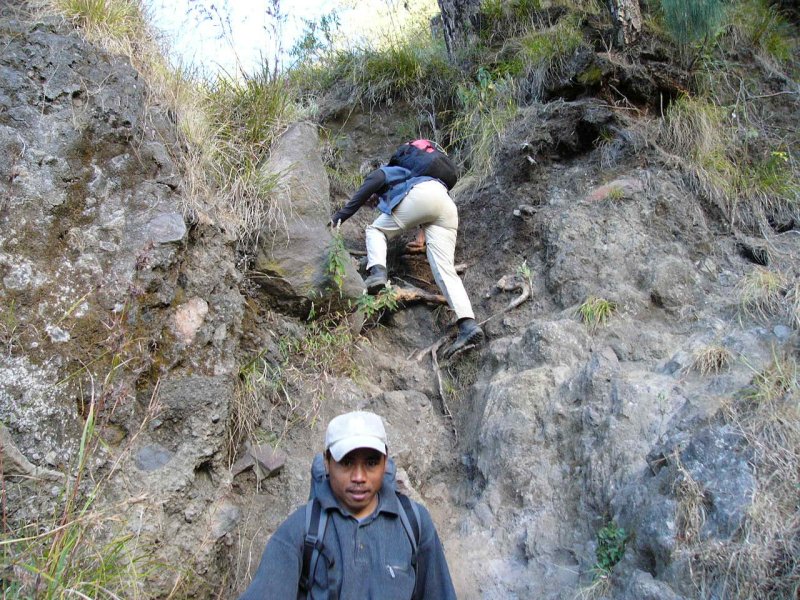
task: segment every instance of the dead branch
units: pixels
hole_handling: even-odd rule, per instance
[[[431,293],[405,282],[403,287],[395,286],[395,298],[398,303],[407,304],[415,302],[428,302],[436,304],[447,304],[446,298],[443,295]]]

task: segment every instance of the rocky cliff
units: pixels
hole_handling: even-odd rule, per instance
[[[798,340],[797,286],[800,248],[798,210],[733,221],[722,202],[650,143],[660,124],[650,109],[664,88],[647,68],[624,68],[600,56],[575,61],[575,70],[598,64],[605,82],[629,94],[644,89],[634,118],[568,74],[522,110],[495,149],[492,172],[480,182],[465,180],[454,192],[461,216],[458,257],[468,291],[489,337],[486,345],[449,363],[433,363],[429,347],[449,332],[450,318],[437,304],[413,303],[379,319],[333,328],[306,319],[342,304],[328,262],[334,241],[325,225],[333,199],[316,123],[290,125],[263,168],[280,181],[284,228],[262,230],[247,274],[223,225],[195,216],[177,157],[183,150],[174,119],[128,62],[95,48],[64,23],[5,14],[0,27],[0,223],[0,421],[2,425],[3,524],[19,540],[31,525],[44,532],[69,497],[92,497],[95,527],[84,535],[99,542],[133,538],[150,562],[128,597],[233,597],[245,587],[271,532],[307,495],[310,464],[329,418],[347,409],[373,409],[386,420],[392,453],[411,492],[429,507],[443,538],[459,597],[466,599],[602,597],[636,599],[795,597],[797,586]],[[324,125],[345,140],[351,165],[387,158],[401,137],[402,105],[371,113],[330,111]],[[762,103],[765,116],[790,125],[800,116],[797,84],[752,61],[769,90]],[[342,228],[345,247],[354,251],[341,272],[344,297],[359,298],[358,257],[369,216],[365,208]],[[393,248],[392,279],[435,292],[422,257],[404,252],[402,243]],[[5,552],[0,585],[32,594],[44,583]],[[773,296],[748,294],[746,283],[765,272],[785,278]],[[588,303],[593,298],[605,301],[606,313]]]

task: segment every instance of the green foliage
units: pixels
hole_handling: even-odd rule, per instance
[[[143,598],[146,578],[156,566],[152,556],[136,537],[130,533],[118,534],[111,518],[95,507],[95,502],[102,490],[102,482],[95,484],[88,492],[84,492],[82,484],[88,476],[88,467],[97,448],[95,407],[93,401],[88,411],[73,472],[61,499],[62,505],[52,520],[23,525],[13,534],[0,533],[0,558],[5,566],[2,583],[3,597],[26,598],[53,600],[75,597],[109,600],[120,598]]]
[[[320,62],[329,54],[334,51],[334,43],[341,24],[339,16],[335,9],[314,20],[304,19],[304,30],[302,35],[290,50],[290,54],[301,64],[311,64]]]
[[[349,260],[349,254],[345,246],[343,237],[337,226],[332,231],[332,237],[331,246],[329,250],[326,266],[326,272],[333,283],[336,291],[341,295],[343,288],[346,271],[346,267]]]
[[[306,326],[305,334],[299,338],[281,338],[281,352],[284,362],[289,361],[298,368],[307,369],[312,373],[318,374],[341,375],[354,375],[356,368],[352,355],[354,339],[346,320],[340,321],[334,318],[311,321]]]
[[[625,196],[625,192],[623,188],[619,185],[615,185],[608,190],[607,199],[613,201],[618,201],[623,200]]]
[[[443,41],[432,37],[429,31],[416,29],[409,32],[402,38],[380,47],[359,47],[343,50],[333,50],[315,62],[301,64],[291,76],[301,95],[322,95],[334,85],[341,85],[346,82],[352,89],[354,95],[362,105],[371,106],[384,102],[399,100],[437,112],[453,102],[453,90],[462,78],[460,71],[448,61]]]
[[[596,562],[595,569],[596,575],[609,574],[615,565],[621,560],[624,555],[628,536],[624,529],[618,527],[612,522],[599,530],[597,534]]]
[[[469,169],[480,180],[487,176],[491,170],[495,150],[504,131],[517,113],[517,105],[514,99],[515,91],[512,80],[509,76],[499,77],[481,66],[476,72],[475,81],[462,84],[457,88],[458,111],[451,122],[448,132],[455,145],[459,146],[464,154],[469,156]]]
[[[583,322],[588,326],[591,331],[595,331],[600,325],[605,325],[616,310],[616,304],[606,299],[592,296],[590,297],[579,307],[578,312]]]
[[[506,37],[510,34],[530,26],[532,17],[542,9],[540,0],[487,0],[481,4],[480,15],[481,26],[480,33],[482,39],[489,42],[495,37]]]
[[[357,309],[362,312],[367,320],[374,319],[379,319],[386,312],[393,312],[398,309],[397,296],[397,292],[394,287],[387,285],[376,295],[362,294],[357,301]]]
[[[97,33],[119,38],[128,37],[137,33],[137,29],[141,27],[142,21],[139,5],[135,0],[55,0],[55,7],[68,17],[75,20],[79,26]]]
[[[795,54],[797,50],[797,40],[792,31],[792,27],[780,13],[777,7],[765,0],[743,0],[732,4],[730,21],[732,26],[738,33],[739,37],[763,53],[782,63],[788,62]]]
[[[684,46],[693,43],[713,38],[718,32],[725,13],[725,6],[722,0],[660,0],[666,26],[670,34],[676,42]]]
[[[769,196],[783,197],[795,202],[800,198],[800,184],[792,166],[789,152],[781,150],[772,150],[764,160],[756,164],[751,173],[747,179],[755,189]]]
[[[563,18],[554,27],[541,31],[533,31],[518,40],[521,55],[524,61],[535,68],[543,66],[549,67],[558,64],[575,51],[583,42],[583,38],[575,20]]]

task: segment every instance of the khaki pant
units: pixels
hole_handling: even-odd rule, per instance
[[[458,224],[458,212],[445,187],[437,181],[430,180],[415,185],[402,201],[394,209],[391,215],[382,214],[367,228],[365,233],[368,263],[368,269],[375,265],[386,266],[387,241],[402,232],[421,224],[425,232],[427,248],[427,258],[436,282],[458,319],[475,317],[462,281],[455,270],[454,258]]]

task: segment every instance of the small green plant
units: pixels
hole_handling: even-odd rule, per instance
[[[95,505],[107,481],[104,479],[87,487],[90,465],[99,441],[95,434],[95,404],[92,400],[89,405],[73,472],[60,500],[61,505],[53,519],[22,525],[10,535],[4,532],[0,536],[0,559],[6,567],[3,574],[2,591],[11,593],[13,598],[34,598],[48,600],[58,600],[75,597],[107,600],[144,597],[146,579],[157,566],[149,550],[131,533],[117,534],[113,517]]]
[[[597,576],[607,575],[610,574],[613,568],[622,558],[625,552],[628,535],[624,529],[616,526],[612,521],[598,531],[597,536],[596,561],[594,570]]]
[[[362,294],[357,301],[357,309],[363,313],[366,320],[379,319],[384,313],[396,311],[398,307],[397,298],[397,291],[393,286],[387,285],[376,295]]]
[[[532,293],[533,288],[532,275],[532,271],[530,267],[527,263],[527,260],[523,260],[523,261],[517,268],[516,272],[518,276],[524,279],[525,283],[527,283],[529,291]]]
[[[756,165],[750,178],[753,188],[767,195],[793,199],[800,197],[800,186],[793,172],[789,153],[785,151],[771,151],[766,159]]]
[[[625,192],[623,188],[618,185],[613,185],[608,191],[606,198],[611,201],[616,202],[623,200],[625,197]]]
[[[328,254],[326,266],[326,272],[333,283],[335,289],[340,295],[343,289],[349,255],[345,246],[343,237],[338,227],[332,229],[332,239],[330,248]]]
[[[603,298],[591,296],[579,307],[578,312],[583,322],[588,326],[591,331],[595,331],[600,325],[605,325],[616,310],[616,304]]]
[[[0,305],[0,344],[5,347],[6,354],[10,355],[17,345],[18,341],[20,325],[16,310],[16,302],[12,300],[7,304]]]

